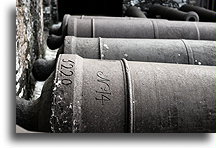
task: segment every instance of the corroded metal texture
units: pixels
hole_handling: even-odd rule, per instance
[[[196,12],[199,16],[200,20],[200,21],[209,22],[216,22],[216,12],[211,10],[206,9],[198,6],[193,6],[186,4],[182,6],[179,8],[179,10],[187,12],[192,11]]]
[[[146,18],[146,17],[142,11],[135,6],[131,6],[126,10],[125,14],[126,16],[133,17]]]
[[[183,39],[206,40],[216,40],[216,27],[215,23],[193,22],[176,21],[158,20],[141,19],[129,20],[121,20],[115,19],[111,20],[105,19],[79,19],[68,17],[67,30],[65,34],[73,36],[82,37],[93,37],[122,38],[145,38],[168,39]]]
[[[180,11],[176,9],[163,6],[158,4],[156,4],[152,5],[149,9],[149,13],[156,15],[160,15],[163,18],[170,20],[175,20],[190,21],[194,21],[198,22],[199,21],[199,17],[197,13],[195,12],[189,11],[191,12],[186,12]]]
[[[104,16],[96,16],[82,15],[71,15],[65,14],[68,15],[70,17],[80,19],[130,19],[128,20],[133,19],[139,19],[136,17],[131,17],[133,16],[129,17],[118,17]],[[65,20],[65,15],[64,18]]]
[[[132,61],[157,62],[167,63],[190,64],[205,65],[216,66],[216,41],[208,41],[186,40],[175,40],[153,39],[125,39],[121,38],[121,39],[117,38],[113,39],[114,38],[79,38],[70,36],[66,36],[64,43],[63,52],[61,53],[68,54],[77,54],[84,58],[98,59],[119,60],[123,58]]]
[[[216,66],[216,42],[214,41],[181,40],[177,40],[151,39],[140,39],[106,38],[79,38],[70,36],[66,36],[64,41],[64,45],[59,50],[57,56],[58,58],[58,54],[77,54],[84,58],[96,59],[119,60],[122,58],[132,61],[154,62],[167,63],[187,64]],[[32,73],[36,80],[46,80],[49,75],[51,74],[52,70],[55,65],[56,61],[54,60],[52,61],[36,61],[33,67]]]
[[[49,32],[50,34],[47,39],[47,44],[50,49],[56,49],[60,47],[63,43],[64,38],[67,34],[67,29],[68,21],[70,18],[73,19],[100,19],[111,20],[115,19],[122,20],[129,20],[142,19],[144,18],[132,17],[115,17],[99,16],[95,16],[77,15],[73,15],[65,14],[62,23],[57,25],[58,24],[55,24],[51,27]]]
[[[70,18],[83,19],[123,19],[121,20],[127,19],[125,20],[129,19],[127,20],[134,19],[141,19],[138,17],[116,17],[100,16],[95,16],[79,15],[73,15],[65,14],[63,20],[61,25],[61,23],[52,25],[50,29],[50,34],[61,35],[64,30],[62,30],[62,26],[66,26],[68,21],[69,16]]]
[[[51,132],[91,132],[126,132],[137,133],[141,132],[145,133],[160,132],[215,132],[215,67],[211,66],[197,66],[178,64],[179,65],[155,63],[129,62],[125,60],[116,61],[108,60],[104,60],[84,59],[76,55],[68,54],[64,54],[59,56],[55,74],[52,103],[51,108],[52,112],[50,116]]]
[[[79,19],[71,17],[68,17],[67,22],[63,24],[63,32],[60,41],[56,42],[56,40],[52,35],[47,41],[47,45],[50,47],[56,47],[54,49],[60,47],[56,43],[60,43],[66,35],[72,36],[83,37],[90,37],[95,38],[93,37],[116,38],[133,38],[166,39],[182,39],[205,40],[216,40],[216,27],[215,23],[199,22],[172,21],[165,20],[145,19],[134,19],[130,20],[112,19]]]

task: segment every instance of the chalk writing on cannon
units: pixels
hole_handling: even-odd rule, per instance
[[[65,78],[61,80],[61,83],[64,85],[68,85],[72,84],[72,79],[71,81],[70,76],[72,76],[74,74],[72,70],[72,67],[73,69],[75,63],[71,60],[68,60],[62,59],[62,62],[60,66],[60,74],[65,76]]]
[[[100,82],[98,83],[99,85],[99,90],[96,90],[96,94],[97,93],[99,97],[95,97],[95,98],[97,101],[101,101],[101,104],[104,105],[106,101],[107,102],[111,100],[110,97],[112,95],[110,87],[110,81],[106,75],[103,75],[105,74],[101,71],[98,71],[97,74],[97,82]]]

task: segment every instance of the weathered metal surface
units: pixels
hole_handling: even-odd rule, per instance
[[[83,59],[76,55],[70,55],[64,54],[59,57],[55,75],[52,108],[51,106],[52,114],[50,120],[52,132],[136,132],[134,133],[143,132],[151,133],[154,132],[215,132],[215,67],[209,66],[173,65],[175,64],[150,63],[119,61],[111,61],[87,59]]]
[[[167,63],[190,64],[205,65],[216,66],[216,41],[208,41],[186,40],[175,40],[153,39],[125,39],[121,38],[121,39],[117,38],[113,39],[114,38],[79,38],[70,36],[66,36],[65,38],[63,50],[64,51],[60,53],[69,54],[77,54],[84,58],[98,59],[119,60],[123,58],[132,61],[157,62]]]
[[[144,18],[130,17],[115,17],[99,16],[94,16],[78,15],[73,15],[65,14],[62,23],[58,24],[53,24],[55,25],[51,26],[49,33],[50,34],[47,39],[47,44],[50,49],[54,49],[58,48],[62,45],[64,38],[65,35],[67,35],[67,27],[69,18],[82,19],[105,19],[109,20],[116,19],[122,20],[127,19],[125,20],[138,19],[142,19]]]
[[[82,15],[71,15],[67,14],[64,16],[64,20],[66,15],[72,18],[83,19],[130,19],[128,20],[133,19],[140,19],[136,17],[131,17],[133,16],[129,17],[125,16],[127,17],[118,17],[104,16],[96,16]]]
[[[163,20],[145,19],[122,20],[118,19],[79,19],[68,17],[67,24],[64,30],[65,31],[61,37],[60,42],[63,40],[65,35],[81,37],[90,37],[95,38],[93,37],[116,38],[134,38],[165,39],[182,39],[205,40],[216,40],[216,27],[215,23],[199,22],[172,21]],[[48,41],[47,39],[47,45],[58,48],[60,46],[55,45],[54,40],[51,35]]]
[[[135,6],[131,6],[126,10],[125,14],[126,16],[133,17],[146,18],[146,17],[142,11]]]
[[[68,21],[68,19],[69,17],[79,19],[123,19],[121,20],[127,19],[125,20],[129,19],[127,20],[134,19],[142,19],[139,17],[117,17],[101,16],[94,16],[78,15],[71,15],[68,14],[64,15],[64,17],[62,23],[52,25],[50,29],[50,34],[59,35],[61,35],[64,31],[62,30],[62,26],[66,26]]]
[[[152,5],[149,9],[149,13],[156,15],[160,15],[163,18],[170,20],[175,20],[190,21],[194,21],[198,22],[199,21],[199,17],[197,13],[192,11],[188,12],[186,12],[180,11],[176,9],[163,6],[158,4],[156,4]]]
[[[189,64],[199,65],[203,65],[216,66],[216,41],[209,41],[187,40],[176,40],[172,39],[168,40],[160,39],[140,39],[106,38],[79,38],[70,36],[66,36],[64,41],[64,45],[59,50],[57,56],[58,58],[58,54],[77,54],[84,58],[96,59],[119,60],[123,58],[132,61],[155,62],[166,63]],[[40,81],[44,81],[51,74],[52,70],[55,66],[55,60],[51,61],[36,61],[33,67],[32,73],[36,80]]]
[[[123,38],[157,38],[164,39],[162,38],[169,39],[191,39],[200,40],[216,40],[216,27],[215,23],[193,22],[170,21],[164,20],[134,19],[136,20],[123,20],[125,21],[114,19],[115,20],[99,19],[77,19],[69,17],[67,25],[67,35],[75,36],[80,37],[97,37],[118,38],[116,37]]]
[[[178,65],[173,64],[138,62],[131,62],[124,60],[115,61],[111,60],[106,60],[84,59],[77,55],[67,54],[63,54],[59,56],[55,73],[51,75],[44,85],[41,97],[34,103],[37,107],[36,112],[32,112],[31,116],[37,116],[37,131],[58,133],[83,132],[101,132],[105,133],[110,132],[132,132],[136,133],[171,132],[196,132],[200,133],[209,132],[215,132],[215,76],[216,72],[214,66],[202,66],[178,64]],[[22,119],[29,119],[28,116]],[[22,118],[22,116],[17,116],[17,118]],[[25,116],[30,114],[21,114]],[[27,126],[31,126],[29,123]]]
[[[186,4],[182,6],[179,8],[179,10],[187,12],[192,11],[194,11],[199,15],[200,21],[209,22],[216,22],[216,12],[211,10],[206,9],[198,6],[193,6]]]

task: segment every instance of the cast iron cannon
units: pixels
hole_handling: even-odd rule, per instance
[[[187,12],[192,11],[196,12],[199,16],[200,20],[200,21],[209,22],[216,22],[216,12],[208,9],[203,8],[198,6],[194,6],[186,4],[182,6],[179,8],[179,10]]]
[[[54,23],[51,27],[49,31],[49,34],[60,35],[62,35],[62,32],[64,32],[64,30],[62,30],[62,26],[66,26],[67,25],[68,17],[80,19],[118,19],[122,20],[127,19],[125,20],[136,19],[142,19],[146,17],[140,17],[142,16],[138,17],[139,16],[135,17],[118,17],[102,16],[97,16],[81,15],[70,15],[66,14],[63,19],[62,23],[55,24]],[[133,15],[130,13],[129,13],[129,14]]]
[[[138,62],[128,61],[124,59],[116,61],[112,60],[106,60],[84,59],[76,55],[68,54],[63,54],[59,56],[55,72],[49,78],[44,85],[41,96],[38,100],[29,102],[17,99],[17,124],[29,130],[44,132],[65,133],[75,133],[79,132],[84,133],[120,133],[124,132],[135,133],[165,133],[170,132],[174,133],[181,132],[193,132],[202,133],[215,132],[216,128],[215,123],[215,78],[216,72],[214,66],[201,66],[191,65]]]
[[[160,15],[162,18],[170,20],[174,20],[189,21],[194,21],[198,22],[199,21],[199,17],[197,13],[193,11],[187,12],[180,11],[176,9],[163,6],[158,4],[156,4],[152,5],[149,9],[149,13],[156,15]]]
[[[122,58],[132,61],[154,62],[167,63],[189,64],[202,65],[216,66],[216,41],[209,41],[187,40],[176,40],[172,39],[168,40],[162,39],[142,39],[106,38],[79,38],[70,36],[66,36],[63,46],[59,50],[56,58],[58,58],[58,54],[77,54],[84,58],[96,59],[119,60]],[[42,81],[46,80],[55,68],[56,60],[50,61],[39,59],[33,64],[33,68],[32,73],[36,80]]]
[[[47,44],[49,48],[54,49],[58,48],[62,45],[64,41],[64,37],[67,35],[71,36],[84,37],[89,37],[96,38],[94,37],[115,38],[138,38],[161,39],[182,39],[205,40],[211,40],[216,41],[216,27],[215,23],[199,22],[172,21],[165,20],[149,19],[132,19],[128,20],[124,19],[125,20],[119,19],[79,19],[71,17],[65,17],[65,21],[63,21],[62,26],[62,36],[50,35],[47,40]]]

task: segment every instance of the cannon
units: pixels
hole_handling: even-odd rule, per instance
[[[136,39],[114,38],[79,38],[72,36],[66,36],[64,42],[61,53],[68,54],[77,54],[84,58],[97,59],[119,60],[124,58],[130,61],[158,62],[167,63],[189,64],[202,65],[216,66],[216,41],[192,40],[174,39],[167,40],[165,39]]]
[[[131,6],[126,10],[125,15],[129,17],[133,17],[146,18],[145,14],[139,9],[135,6]]]
[[[63,23],[53,24],[51,27],[49,31],[49,34],[60,35],[61,35],[63,34],[61,33],[66,31],[62,30],[62,26],[64,26],[63,29],[67,24],[67,22],[69,17],[73,18],[82,19],[118,19],[122,20],[126,19],[124,20],[137,19],[142,19],[147,17],[140,17],[142,16],[138,17],[139,16],[135,17],[118,17],[102,16],[97,16],[81,15],[70,15],[66,14],[66,16],[65,14],[62,22]]]
[[[155,4],[149,7],[149,13],[156,15],[160,15],[162,18],[170,20],[174,20],[189,21],[193,21],[197,22],[199,21],[199,17],[197,13],[193,11],[187,12],[180,11],[176,9],[163,6],[158,4]]]
[[[66,133],[121,133],[125,132],[132,133],[165,133],[169,132],[173,133],[182,132],[207,133],[216,131],[215,122],[215,66],[204,66],[177,64],[154,63],[127,61],[126,59],[118,60],[106,60],[84,59],[77,55],[69,54],[61,54],[58,59],[56,70],[47,80],[44,85],[40,99],[33,101],[25,101],[17,99],[16,107],[17,113],[16,123],[26,129],[43,132]]]
[[[109,38],[79,38],[72,36],[66,36],[65,38],[64,45],[58,50],[57,59],[59,54],[77,54],[84,58],[96,59],[119,60],[123,58],[132,61],[157,62],[166,63],[188,64],[216,66],[216,42],[214,41],[181,40],[176,40],[154,39],[139,39]],[[56,60],[51,61],[47,61],[40,59],[33,64],[33,68],[32,73],[36,80],[43,81],[47,79],[52,72],[55,67]]]
[[[192,11],[196,12],[199,16],[200,20],[200,21],[207,22],[216,22],[216,12],[208,9],[206,9],[202,7],[189,5],[187,4],[184,5],[179,8],[179,10],[187,12]]]
[[[67,35],[72,36],[97,38],[95,37],[114,38],[138,38],[161,39],[181,39],[204,40],[211,40],[216,41],[216,27],[215,23],[199,22],[172,21],[165,20],[145,19],[133,19],[129,20],[113,19],[79,19],[71,17],[67,17],[67,19],[63,22],[62,29],[63,31],[61,36],[50,35],[47,40],[47,44],[50,49],[54,49],[58,48],[62,45],[64,41],[64,37]]]

